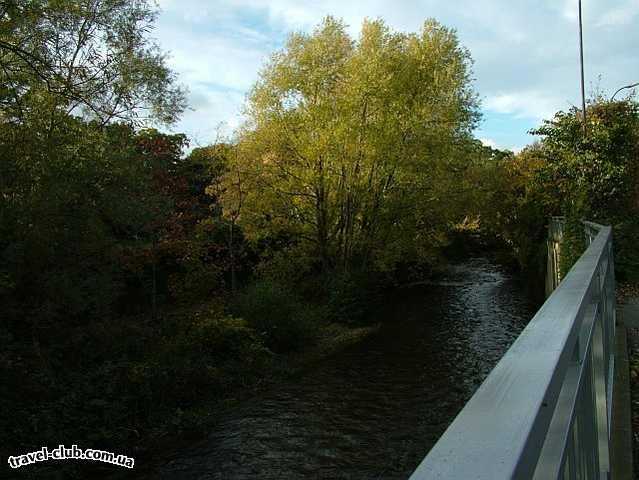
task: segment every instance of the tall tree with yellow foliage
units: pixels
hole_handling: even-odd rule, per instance
[[[299,243],[310,259],[326,268],[375,263],[383,267],[407,257],[416,259],[427,254],[437,237],[442,211],[436,203],[443,193],[438,191],[437,179],[443,171],[450,175],[452,163],[461,161],[459,151],[479,118],[477,98],[471,87],[471,59],[467,50],[460,45],[454,31],[428,19],[419,33],[393,33],[381,20],[365,21],[359,38],[353,41],[342,22],[327,16],[312,34],[291,34],[285,48],[270,59],[250,95],[246,111],[248,120],[240,131],[238,151],[227,179],[230,187],[242,177],[242,211],[238,220],[249,237],[285,234]],[[237,188],[228,188],[222,202],[237,205]]]

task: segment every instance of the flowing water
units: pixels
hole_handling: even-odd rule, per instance
[[[224,415],[207,440],[169,459],[153,473],[153,478],[182,479],[327,479],[406,479],[419,463],[534,314],[537,305],[526,292],[523,282],[486,259],[477,258],[452,266],[442,282],[401,289],[379,313],[385,317],[383,325],[377,333],[317,366],[315,370],[248,401]]]

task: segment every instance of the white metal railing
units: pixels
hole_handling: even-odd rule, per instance
[[[614,268],[611,227],[585,222],[586,236],[589,246],[513,344],[412,475],[410,480],[443,479],[483,479],[487,480],[518,479],[610,479],[609,441],[614,367],[615,304]]]

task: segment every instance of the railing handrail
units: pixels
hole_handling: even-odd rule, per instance
[[[612,346],[603,344],[603,354],[591,338],[601,325],[603,343],[610,342],[611,330],[614,339],[614,288],[610,291],[610,282],[614,285],[611,227],[589,223],[585,227],[599,231],[586,250],[475,393],[409,479],[414,480],[437,479],[479,479],[492,480],[533,478],[539,463],[562,462],[553,471],[562,472],[571,453],[568,449],[578,419],[582,422],[577,403],[589,401],[586,389],[597,402],[593,415],[601,405],[601,381],[588,379],[582,372],[588,367],[599,373],[600,356],[604,356],[605,376],[604,397],[609,398],[612,390]],[[598,449],[595,467],[584,464],[584,472],[597,469],[596,478],[607,471],[607,428],[597,416],[596,438],[580,442],[582,447],[587,444]],[[564,449],[556,460],[551,459],[553,452],[546,451],[559,440],[550,437],[558,432],[562,436],[559,441]],[[571,405],[565,420],[560,412],[553,418],[563,405]],[[576,475],[577,467],[573,465],[571,478],[591,478]],[[607,425],[610,413],[608,408],[605,420]]]

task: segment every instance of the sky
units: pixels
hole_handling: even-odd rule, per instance
[[[206,145],[233,131],[242,122],[242,110],[248,91],[257,79],[261,68],[272,54],[283,47],[288,34],[295,31],[312,31],[324,16],[331,15],[345,20],[352,36],[357,39],[364,18],[382,18],[395,31],[418,32],[426,18],[434,18],[446,26],[455,28],[462,44],[469,49],[474,60],[474,87],[480,98],[483,119],[474,135],[486,144],[498,148],[518,151],[536,139],[527,132],[558,111],[580,104],[578,22],[577,0],[323,0],[158,0],[161,11],[153,35],[168,56],[168,63],[188,89],[189,109],[171,130],[186,133],[191,140],[191,147]],[[639,81],[639,0],[583,0],[584,45],[586,93],[599,92],[609,97],[617,88]]]

